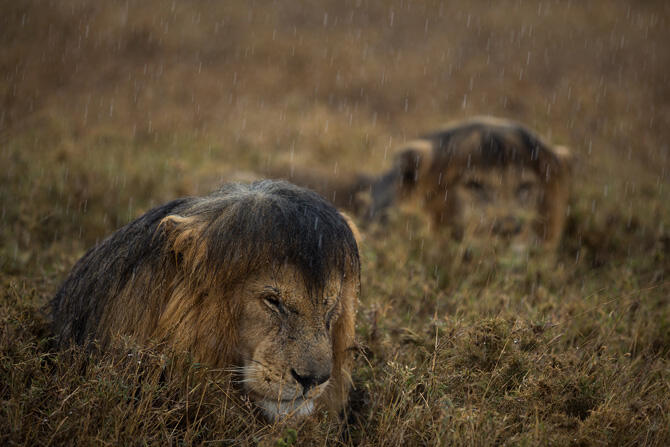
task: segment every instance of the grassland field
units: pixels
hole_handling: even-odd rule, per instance
[[[366,1],[176,1],[0,0],[0,445],[670,445],[670,4],[662,1]],[[490,255],[463,261],[450,241],[428,230],[425,216],[412,204],[391,213],[388,224],[363,227],[361,302],[357,325],[358,346],[351,403],[343,418],[323,413],[297,424],[266,424],[225,374],[179,356],[163,356],[155,347],[126,345],[104,355],[56,349],[44,307],[74,263],[96,241],[156,205],[176,197],[208,193],[233,172],[257,172],[278,162],[324,169],[336,176],[354,170],[377,174],[390,166],[393,153],[402,143],[453,119],[486,114],[523,121],[553,142],[571,147],[576,161],[567,227],[554,263],[532,257],[519,267]]]

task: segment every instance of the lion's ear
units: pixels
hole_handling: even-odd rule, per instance
[[[372,218],[383,214],[386,209],[390,207],[399,196],[405,196],[413,192],[421,177],[427,173],[432,163],[433,157],[433,147],[430,141],[418,139],[410,142],[395,156],[393,168],[374,181],[371,187],[372,202],[367,217]]]
[[[353,234],[357,244],[359,247],[359,251],[360,249],[361,242],[362,240],[362,236],[357,226],[348,214],[344,212],[340,211],[341,216],[342,216]]]
[[[572,151],[566,146],[559,145],[552,147],[552,151],[554,155],[558,161],[561,171],[568,174],[571,172],[574,164],[574,157]]]
[[[186,260],[190,265],[198,256],[200,251],[197,246],[197,241],[202,231],[202,227],[198,222],[195,217],[189,216],[169,215],[160,220],[158,227],[158,231],[164,233],[168,251],[172,253],[177,264],[180,265]]]
[[[557,183],[559,184],[568,182],[571,176],[574,159],[572,152],[568,147],[559,145],[553,146],[547,145],[543,145],[539,153],[539,163],[538,172],[545,183],[550,184]]]

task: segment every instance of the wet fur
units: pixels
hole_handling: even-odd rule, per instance
[[[216,367],[236,366],[241,363],[240,339],[253,340],[254,334],[240,333],[242,312],[256,304],[243,301],[249,297],[241,293],[250,277],[264,279],[280,271],[288,265],[296,271],[302,293],[297,305],[311,310],[321,300],[332,277],[342,282],[341,309],[332,325],[329,344],[332,351],[332,373],[328,388],[318,402],[340,409],[346,400],[349,388],[349,371],[354,341],[354,323],[360,280],[360,268],[356,241],[349,222],[336,209],[315,193],[281,181],[261,181],[250,185],[228,184],[209,196],[178,199],[153,209],[117,231],[89,251],[78,261],[51,302],[54,327],[63,345],[73,341],[82,345],[96,338],[104,349],[119,336],[129,336],[140,342],[150,340],[165,343],[178,350],[189,352],[195,360]]]

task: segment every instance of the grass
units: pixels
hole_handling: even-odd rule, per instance
[[[667,445],[670,441],[670,225],[668,51],[670,8],[663,2],[388,2],[257,3],[233,2],[94,2],[69,0],[61,2],[0,2],[0,319],[0,444],[9,445],[107,444],[430,445]],[[373,173],[388,168],[393,151],[404,142],[449,120],[476,114],[493,114],[523,121],[558,143],[569,145],[578,156],[568,226],[555,262],[534,258],[522,265],[509,265],[503,257],[477,256],[463,262],[454,244],[428,231],[424,217],[411,205],[390,215],[387,226],[366,226],[362,245],[363,287],[357,326],[359,344],[351,403],[344,418],[322,414],[295,426],[266,425],[225,374],[155,347],[124,343],[106,355],[55,349],[43,308],[75,261],[96,241],[153,206],[177,196],[206,193],[233,172],[259,171],[275,163],[315,166],[337,173],[355,169]]]

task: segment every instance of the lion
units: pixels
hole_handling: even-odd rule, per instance
[[[76,264],[51,302],[54,327],[61,344],[97,342],[102,349],[108,348],[118,337],[129,337],[139,343],[153,341],[190,354],[195,361],[212,366],[239,370],[244,390],[269,421],[309,416],[319,405],[338,411],[346,404],[351,381],[350,372],[354,347],[354,328],[360,285],[360,266],[355,225],[319,195],[286,182],[265,180],[248,184],[228,183],[209,196],[180,198],[148,211],[89,250]]]
[[[366,213],[369,219],[380,218],[393,203],[419,199],[422,207],[430,217],[431,229],[448,228],[453,238],[470,243],[502,245],[515,251],[524,251],[532,247],[553,251],[559,243],[566,218],[570,188],[572,153],[566,146],[551,146],[525,126],[510,120],[491,117],[476,117],[466,120],[452,123],[442,130],[424,136],[408,143],[397,154],[392,168],[378,177],[371,187],[371,205]]]

